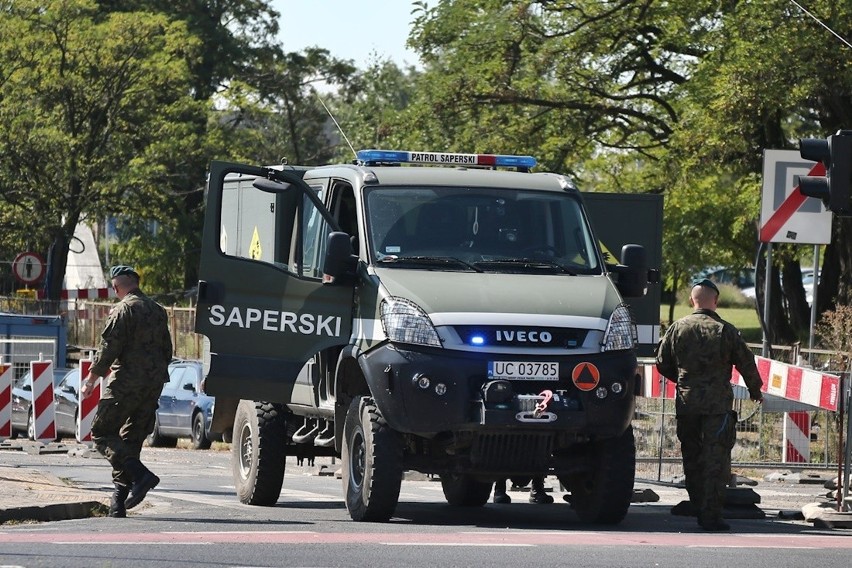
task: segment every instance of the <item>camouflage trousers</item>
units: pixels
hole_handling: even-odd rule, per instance
[[[116,380],[105,390],[104,397],[100,400],[92,425],[92,438],[99,453],[107,459],[112,466],[113,481],[118,484],[128,485],[133,481],[130,473],[125,470],[124,466],[128,459],[139,459],[145,438],[153,431],[155,415],[162,386],[161,382],[150,382],[142,384],[121,384]]]
[[[714,521],[721,519],[726,488],[731,478],[731,453],[736,437],[736,413],[731,412],[723,414],[700,415],[696,414],[681,414],[677,416],[677,435],[680,442],[687,490],[691,502],[697,511],[700,520]]]

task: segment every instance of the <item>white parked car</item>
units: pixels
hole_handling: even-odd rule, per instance
[[[802,282],[806,297],[807,304],[811,305],[813,300],[814,274],[813,269],[802,269]],[[741,289],[742,294],[748,298],[752,299],[756,299],[756,291],[754,286],[749,286],[751,287]]]

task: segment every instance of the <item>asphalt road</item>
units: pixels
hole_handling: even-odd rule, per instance
[[[817,529],[809,523],[779,517],[779,511],[794,512],[806,503],[821,500],[827,490],[821,486],[762,482],[756,487],[766,519],[732,519],[732,534],[710,534],[699,531],[693,518],[670,515],[670,507],[686,497],[683,489],[639,482],[636,488],[653,490],[661,498],[656,502],[633,504],[626,519],[617,527],[584,526],[563,500],[556,480],[548,479],[557,502],[551,506],[526,503],[526,493],[512,492],[513,504],[470,509],[449,507],[443,497],[440,484],[417,474],[404,483],[396,515],[388,524],[356,523],[350,520],[341,498],[341,481],[332,474],[339,465],[326,460],[313,467],[300,467],[290,459],[281,497],[275,507],[253,507],[240,504],[233,495],[228,452],[155,449],[145,448],[143,458],[163,481],[127,519],[92,518],[79,520],[0,526],[0,565],[33,567],[154,566],[330,567],[541,566],[744,566],[773,568],[804,565],[848,566],[852,543],[852,529]],[[104,460],[63,455],[29,455],[18,452],[0,452],[3,464],[38,467],[86,488],[110,491],[109,468]]]

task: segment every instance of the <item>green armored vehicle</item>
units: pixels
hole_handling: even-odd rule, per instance
[[[530,172],[536,161],[532,157],[370,150],[358,152],[356,163],[314,167],[259,167],[213,162],[209,175],[195,330],[209,339],[208,391],[217,397],[212,430],[232,435],[234,481],[242,503],[274,505],[282,489],[286,457],[341,456],[345,502],[353,520],[387,521],[395,512],[404,470],[439,475],[448,503],[478,507],[486,503],[495,479],[554,474],[570,493],[571,506],[584,522],[619,523],[625,516],[632,498],[635,464],[632,420],[637,376],[637,326],[625,299],[645,295],[649,273],[644,246],[625,244],[618,265],[602,254],[579,192],[563,175]]]

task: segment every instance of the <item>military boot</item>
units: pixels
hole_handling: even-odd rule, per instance
[[[494,489],[493,502],[496,504],[507,504],[511,503],[511,499],[506,490],[506,479],[502,479],[495,482]]]
[[[125,462],[125,469],[129,472],[132,477],[133,481],[129,491],[129,495],[125,502],[126,509],[130,509],[138,505],[145,497],[147,493],[159,484],[160,478],[153,473],[139,460],[135,458],[131,458]]]
[[[540,504],[550,504],[554,502],[554,498],[550,495],[547,494],[544,485],[544,479],[540,477],[532,477],[532,484],[529,499],[529,503]]]
[[[126,509],[125,502],[129,494],[130,489],[126,484],[115,483],[108,514],[109,517],[118,518],[126,518]]]

